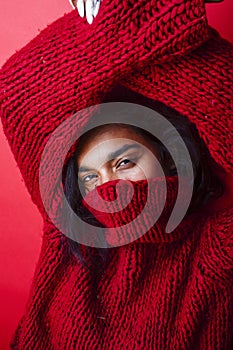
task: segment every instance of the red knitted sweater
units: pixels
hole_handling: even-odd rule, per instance
[[[143,236],[131,243],[110,250],[110,261],[103,275],[97,275],[95,268],[90,272],[70,254],[63,235],[50,220],[44,208],[39,189],[39,169],[42,153],[49,136],[55,128],[77,111],[101,102],[116,82],[146,96],[160,101],[174,108],[193,122],[208,148],[213,159],[229,174],[232,170],[232,46],[207,26],[204,0],[125,0],[119,1],[103,0],[99,14],[90,27],[73,11],[51,24],[26,46],[16,53],[5,63],[0,72],[0,113],[4,131],[32,199],[43,216],[44,222],[42,246],[25,312],[11,341],[11,348],[23,350],[32,349],[44,350],[83,349],[204,349],[230,349],[233,341],[233,263],[232,208],[225,209],[212,214],[204,210],[186,217],[176,229],[168,235],[163,227],[175,201],[176,186],[171,187],[164,216]],[[125,223],[125,219],[141,210],[141,206],[131,205],[126,212],[101,217],[102,222],[107,228]],[[82,128],[90,117],[85,110],[78,121],[67,126],[62,140],[64,145],[77,128]],[[137,202],[141,203],[147,185],[142,181],[134,184]],[[103,198],[111,199],[112,182],[102,186]],[[153,179],[154,186],[153,208],[157,208],[157,179]],[[61,189],[59,187],[53,203],[59,203]],[[58,149],[53,166],[60,162]],[[50,173],[51,179],[58,181],[55,174]],[[128,233],[122,230],[117,239]],[[136,227],[130,234],[134,234],[141,227]],[[107,234],[107,238],[112,242],[113,236]]]

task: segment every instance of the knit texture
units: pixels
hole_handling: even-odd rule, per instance
[[[179,185],[181,188],[181,194],[183,202],[187,194],[187,187],[191,185],[183,178],[178,180],[177,176],[172,177],[166,177],[166,181],[162,178],[158,177],[151,179],[133,182],[115,180],[99,186],[83,198],[83,206],[106,228],[105,233],[106,242],[113,246],[122,245],[126,242],[137,241],[134,243],[153,243],[170,242],[184,237],[184,233],[179,224],[179,229],[174,229],[172,235],[166,232],[166,225],[176,201]],[[196,219],[196,215],[189,215],[185,220],[185,227],[192,226]],[[85,235],[93,235],[94,229],[93,232],[84,232]],[[115,228],[112,233],[108,228]]]
[[[175,199],[176,185],[167,188],[172,200],[167,202],[163,217],[144,236],[130,244],[110,249],[110,261],[104,273],[100,274],[95,267],[90,272],[72,255],[68,253],[68,246],[63,234],[52,224],[43,206],[39,189],[39,166],[43,150],[50,135],[56,127],[76,112],[103,101],[108,92],[118,83],[145,96],[162,102],[174,108],[194,123],[215,161],[227,172],[232,172],[232,46],[207,25],[204,2],[200,0],[124,0],[120,1],[104,0],[97,17],[90,27],[73,11],[51,24],[26,46],[16,53],[5,63],[0,72],[0,112],[3,128],[32,200],[38,208],[44,219],[42,247],[36,268],[25,312],[12,338],[11,348],[16,350],[39,349],[159,349],[230,349],[233,341],[233,263],[232,208],[207,215],[203,209],[184,220],[168,238],[164,230],[165,223]],[[125,212],[112,215],[102,216],[102,223],[108,228],[117,225],[121,226],[130,215],[137,216],[146,192],[146,183],[134,183],[135,202]],[[66,143],[75,130],[82,129],[92,115],[85,110],[77,121],[64,130],[62,142]],[[114,183],[109,183],[98,189],[105,198],[112,198]],[[58,206],[61,195],[59,188],[53,201]],[[55,174],[51,172],[51,180],[59,181]],[[59,148],[54,166],[59,162]],[[154,204],[157,204],[155,184]],[[115,237],[107,236],[110,241]]]

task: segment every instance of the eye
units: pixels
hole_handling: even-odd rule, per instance
[[[134,165],[135,163],[132,159],[126,158],[128,159],[124,159],[119,162],[116,167],[117,169],[121,167],[128,167]]]
[[[90,182],[97,179],[99,177],[95,174],[89,174],[87,175],[81,179],[83,183],[84,182],[85,183]]]

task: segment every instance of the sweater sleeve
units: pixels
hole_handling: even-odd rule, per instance
[[[26,46],[16,53],[5,63],[0,72],[0,115],[4,131],[33,202],[43,211],[43,207],[39,193],[39,167],[42,151],[49,136],[56,127],[71,115],[80,110],[100,102],[113,83],[138,67],[142,67],[151,61],[160,63],[181,55],[201,44],[208,39],[208,30],[205,12],[204,0],[174,0],[170,2],[162,2],[155,0],[125,0],[119,1],[105,0],[102,5],[99,14],[91,26],[83,19],[78,16],[75,10],[65,15],[51,24]],[[84,121],[80,120],[78,127],[82,125]]]

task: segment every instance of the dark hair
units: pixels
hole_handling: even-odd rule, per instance
[[[213,173],[208,160],[211,159],[209,152],[203,141],[199,136],[196,127],[185,117],[181,115],[175,110],[158,101],[154,101],[122,87],[116,89],[106,97],[105,102],[121,101],[139,103],[156,111],[167,118],[175,127],[185,144],[190,154],[194,172],[194,188],[192,200],[186,215],[193,213],[206,203],[211,196],[217,193],[221,195],[222,188],[218,179]],[[64,192],[68,202],[74,211],[66,217],[66,227],[71,229],[73,217],[76,214],[83,218],[88,217],[88,222],[96,226],[101,226],[94,217],[82,207],[81,202],[82,198],[78,182],[78,173],[76,163],[78,146],[73,156],[69,158],[64,169]],[[110,248],[95,248],[82,245],[67,237],[70,253],[73,253],[83,265],[90,270],[95,266],[101,270],[105,268],[108,262],[110,255]],[[172,164],[172,159],[164,145],[150,133],[136,126],[128,126],[136,132],[150,139],[152,143],[155,143],[157,151],[159,151],[159,160],[161,164]],[[168,141],[166,144],[172,143],[173,148],[180,142],[174,132],[174,127],[170,130],[166,130],[166,137]],[[169,176],[176,175],[176,168],[174,167],[169,170]],[[80,137],[79,142],[85,139],[87,132]],[[182,164],[182,155],[179,155],[179,160]],[[88,261],[92,262],[88,266]],[[185,170],[185,163],[183,165]]]

